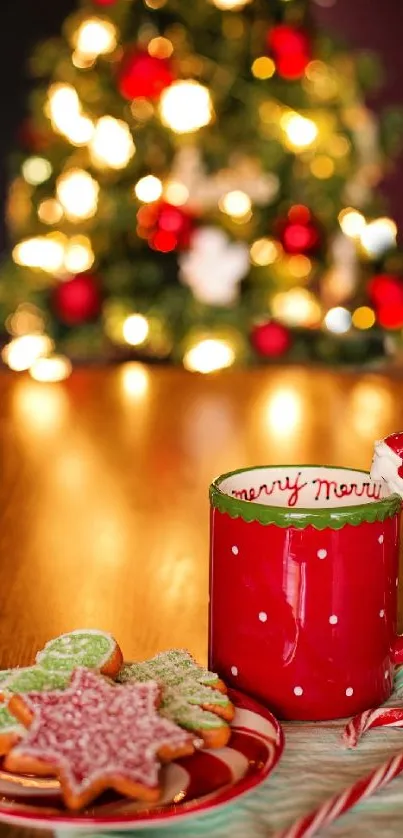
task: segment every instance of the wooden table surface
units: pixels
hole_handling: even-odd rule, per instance
[[[304,368],[269,368],[201,377],[168,368],[147,368],[135,363],[113,368],[78,371],[63,384],[37,384],[26,376],[0,375],[0,667],[31,664],[36,651],[51,637],[78,627],[100,627],[116,635],[127,658],[142,658],[165,648],[185,645],[201,661],[206,662],[208,581],[208,487],[213,477],[232,468],[263,463],[314,462],[369,468],[373,440],[403,427],[403,382],[379,375],[340,373]],[[0,836],[16,836],[17,831],[1,825]]]

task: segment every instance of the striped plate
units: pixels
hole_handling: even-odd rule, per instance
[[[163,795],[157,806],[139,804],[113,794],[103,795],[91,808],[77,814],[70,813],[64,807],[60,797],[57,780],[14,775],[0,770],[0,821],[33,828],[74,831],[95,828],[103,831],[126,830],[169,825],[184,818],[208,813],[235,800],[255,788],[267,778],[281,757],[284,745],[282,729],[271,713],[252,699],[230,689],[230,696],[236,708],[232,736],[228,746],[220,750],[199,752],[186,759],[176,761],[163,769]]]

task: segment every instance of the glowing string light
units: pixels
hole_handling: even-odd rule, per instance
[[[84,58],[89,59],[94,59],[99,56],[110,53],[117,47],[117,29],[111,21],[95,17],[86,19],[81,23],[74,36],[73,42],[78,54]]]
[[[123,325],[123,336],[126,342],[130,345],[137,346],[143,344],[147,338],[149,333],[149,324],[146,318],[140,314],[133,314],[126,318]]]
[[[92,162],[99,167],[103,168],[107,167],[118,170],[126,167],[135,153],[135,147],[129,126],[124,121],[116,119],[110,116],[104,116],[98,120],[89,145],[89,149]]]
[[[161,197],[163,190],[162,183],[160,179],[152,175],[148,175],[139,180],[135,187],[135,193],[138,199],[144,203],[148,203],[156,201]]]
[[[229,367],[235,362],[235,352],[228,342],[222,339],[204,339],[188,350],[185,355],[183,361],[184,367],[189,370],[207,374]]]
[[[58,198],[65,211],[66,216],[73,221],[90,218],[95,214],[97,210],[99,191],[99,184],[93,179],[89,173],[81,169],[70,169],[58,178],[56,188]]]
[[[2,360],[14,371],[23,371],[28,369],[38,358],[51,352],[53,348],[53,342],[49,337],[44,335],[33,334],[31,335],[25,335],[15,338],[8,344],[4,348],[2,352]]]
[[[174,83],[163,91],[160,101],[160,114],[162,122],[174,132],[180,134],[195,132],[210,123],[213,117],[213,108],[210,93],[208,89],[194,80],[181,80]]]
[[[70,361],[67,357],[58,355],[47,357],[42,357],[35,360],[29,369],[29,373],[35,381],[53,383],[62,381],[68,378],[72,371],[72,365]]]
[[[50,162],[44,158],[34,156],[25,160],[22,166],[22,173],[26,182],[34,186],[39,185],[49,179],[52,173],[52,166]]]

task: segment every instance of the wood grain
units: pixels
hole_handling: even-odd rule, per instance
[[[213,477],[231,468],[264,463],[310,462],[369,467],[373,440],[403,427],[403,382],[381,375],[336,373],[305,368],[273,368],[235,372],[204,378],[173,369],[148,368],[130,363],[122,367],[76,371],[65,384],[41,385],[23,376],[2,375],[0,385],[0,666],[31,663],[36,650],[50,637],[77,627],[98,627],[111,631],[119,640],[127,658],[139,658],[173,646],[187,646],[200,661],[206,661],[208,580],[208,487]],[[1,825],[0,836],[17,835],[16,831]]]

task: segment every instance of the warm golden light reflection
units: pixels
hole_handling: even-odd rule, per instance
[[[163,91],[160,101],[160,113],[162,122],[174,132],[179,134],[192,133],[209,124],[213,117],[213,108],[210,93],[208,89],[194,80],[181,80],[175,82]]]
[[[31,335],[25,335],[17,337],[5,346],[2,352],[2,358],[9,368],[15,371],[21,371],[28,370],[35,361],[42,356],[47,354],[53,350],[53,342],[47,335],[33,334]]]
[[[16,422],[25,437],[35,436],[37,434],[46,436],[60,431],[66,420],[68,411],[68,398],[62,385],[56,384],[51,387],[44,383],[39,383],[32,380],[21,379],[13,390],[13,415]]]
[[[70,361],[67,357],[59,355],[55,355],[50,357],[40,358],[33,363],[29,371],[32,378],[37,381],[51,383],[63,381],[69,377],[72,371],[72,365]]]
[[[355,385],[351,393],[350,412],[351,422],[356,432],[365,439],[371,441],[384,436],[392,421],[394,404],[392,395],[387,387],[374,379],[360,382]]]
[[[120,371],[120,380],[124,394],[130,398],[138,399],[146,395],[149,387],[149,374],[147,369],[144,365],[137,363],[130,363],[123,365]]]
[[[233,349],[227,341],[223,339],[203,339],[188,350],[185,355],[183,361],[184,367],[189,370],[206,374],[214,372],[231,366],[235,360],[235,353]]]
[[[267,400],[264,410],[264,421],[270,432],[279,437],[284,437],[296,431],[300,424],[302,419],[302,403],[300,394],[292,388],[280,388],[274,391]]]

